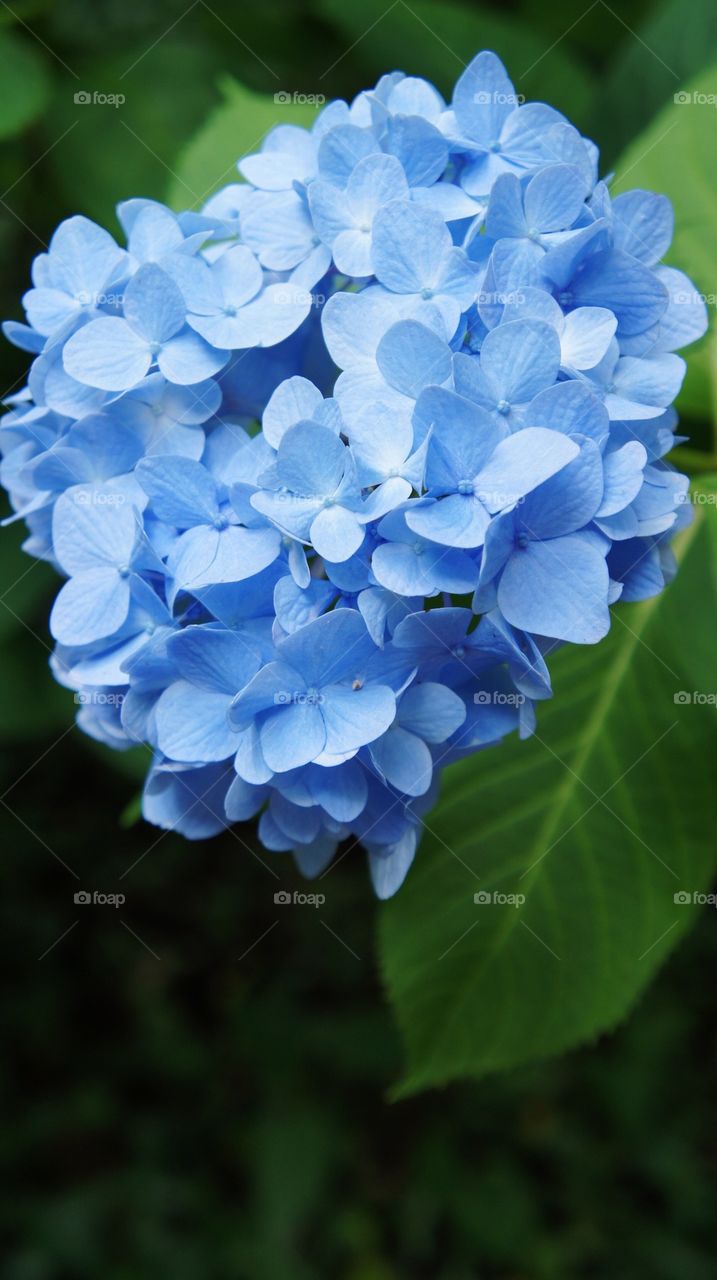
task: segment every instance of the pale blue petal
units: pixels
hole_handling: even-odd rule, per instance
[[[420,738],[397,725],[388,730],[378,741],[373,743],[369,749],[372,762],[383,778],[391,785],[404,794],[414,796],[423,795],[429,788],[433,773],[433,760],[429,749]]]
[[[314,384],[304,377],[293,376],[280,383],[269,399],[262,420],[264,436],[270,446],[276,449],[286,431],[302,420],[311,420],[323,401],[322,394]]]
[[[498,604],[505,618],[514,626],[533,633],[580,644],[594,644],[609,631],[610,620],[607,602],[609,576],[604,556],[589,542],[576,534],[542,543],[532,543],[512,556],[503,572],[498,588]]]
[[[326,728],[325,751],[330,754],[340,754],[355,750],[381,736],[393,721],[396,711],[395,695],[386,685],[368,685],[356,690],[340,685],[328,685],[323,688],[320,709]]]
[[[670,201],[666,196],[647,191],[635,190],[618,195],[612,205],[614,219],[613,232],[615,247],[621,250],[649,266],[655,265],[666,253],[671,243],[674,226],[674,215]]]
[[[262,753],[267,765],[276,773],[282,773],[309,763],[317,757],[324,748],[327,736],[321,707],[315,702],[305,702],[294,701],[284,706],[278,706],[266,715],[259,730]]]
[[[437,284],[444,261],[451,248],[451,237],[443,220],[438,214],[407,201],[390,203],[377,213],[373,228],[373,257],[374,271],[381,284],[396,293],[410,293],[432,288]]]
[[[597,307],[578,307],[566,316],[561,336],[561,360],[564,365],[574,369],[582,370],[594,368],[604,357],[615,334],[617,326],[617,320],[613,312]]]
[[[425,387],[432,385],[440,386],[450,378],[452,365],[450,348],[439,335],[416,321],[406,320],[393,325],[386,333],[379,344],[376,355],[378,366],[387,382],[398,391],[415,399]]]
[[[110,567],[100,567],[87,570],[68,580],[61,589],[54,603],[50,619],[50,632],[61,645],[83,645],[114,635],[126,621],[130,602],[130,590],[128,581],[121,578],[115,569]]]
[[[464,134],[488,147],[499,138],[503,124],[516,108],[517,100],[513,86],[500,59],[493,52],[481,52],[472,61],[459,78],[454,91],[453,107],[459,128]]]
[[[163,754],[176,761],[190,763],[209,763],[221,761],[233,755],[236,748],[236,737],[227,720],[229,696],[225,693],[197,687],[186,681],[177,681],[162,693],[154,712],[158,746]]]
[[[547,165],[529,181],[525,194],[525,216],[528,227],[537,229],[543,233],[559,231],[572,227],[583,207],[588,190],[578,170],[568,165]]]
[[[463,724],[466,717],[466,706],[462,699],[451,689],[442,684],[428,681],[412,685],[403,695],[399,704],[398,719],[402,727],[430,743],[443,743]]]
[[[536,320],[517,320],[501,325],[486,336],[481,351],[481,366],[501,398],[511,405],[526,402],[555,382],[560,364],[560,342],[554,328]]]
[[[151,263],[140,267],[127,286],[124,295],[123,308],[126,320],[133,330],[149,343],[164,343],[176,334],[185,321],[186,306],[180,290],[168,274],[156,265]]]
[[[579,455],[579,446],[569,437],[559,432],[530,427],[517,432],[498,443],[490,459],[475,480],[475,493],[487,510],[493,513],[512,505],[563,468]]]
[[[108,391],[126,390],[140,381],[149,370],[152,360],[148,344],[134,332],[124,320],[118,317],[102,317],[92,321],[74,334],[64,347],[63,361],[66,372],[79,382]]]
[[[280,483],[300,497],[331,497],[337,490],[343,477],[348,457],[348,451],[338,436],[327,428],[314,423],[304,422],[288,430],[282,438],[277,457],[277,471]]]
[[[219,519],[219,506],[216,482],[203,465],[188,458],[168,456],[158,456],[141,460],[136,469],[137,479],[151,500],[153,513],[167,524],[186,529],[199,524],[210,524]]]
[[[185,327],[181,332],[167,342],[162,348],[157,357],[159,369],[169,381],[184,385],[200,382],[214,375],[227,363],[228,355],[226,351],[216,349],[209,345],[197,334]]]
[[[348,559],[358,550],[364,539],[364,531],[359,523],[355,514],[338,505],[322,508],[311,523],[310,534],[311,542],[318,554],[329,561],[340,563]]]

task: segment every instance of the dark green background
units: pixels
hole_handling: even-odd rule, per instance
[[[274,907],[275,889],[303,887],[284,859],[270,862],[280,882],[252,855],[250,830],[196,846],[119,818],[135,796],[141,762],[112,755],[71,729],[73,701],[49,679],[47,619],[53,573],[21,556],[19,528],[0,538],[2,675],[0,835],[6,852],[1,945],[5,953],[2,1156],[7,1175],[2,1225],[6,1280],[404,1280],[572,1280],[576,1276],[705,1280],[714,1274],[714,1099],[717,921],[709,911],[624,1029],[597,1045],[546,1065],[390,1105],[384,1099],[400,1068],[400,1047],[373,960],[375,913],[361,854],[355,851],[324,883],[325,908]],[[66,0],[61,4],[16,1],[0,8],[0,62],[25,51],[37,78],[35,101],[21,129],[3,125],[0,89],[0,234],[2,315],[17,317],[31,261],[61,218],[79,210],[115,225],[113,203],[131,194],[165,197],[185,144],[220,100],[219,81],[227,73],[255,90],[351,95],[394,66],[431,75],[445,92],[479,46],[497,47],[526,97],[550,97],[602,146],[605,173],[677,87],[717,55],[717,20],[709,3],[534,1],[490,7],[325,0],[308,7],[277,0],[248,4],[176,0]],[[20,386],[27,359],[6,346],[0,354],[2,388]],[[126,893],[123,908],[74,906],[79,888]],[[126,95],[123,108],[75,105],[79,89]],[[697,446],[706,439],[702,422],[686,424]]]

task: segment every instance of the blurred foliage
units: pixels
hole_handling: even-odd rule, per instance
[[[402,1050],[373,968],[375,913],[360,852],[325,879],[325,908],[274,907],[276,887],[302,887],[283,858],[262,866],[248,829],[198,847],[132,822],[142,754],[119,757],[72,730],[73,698],[49,679],[47,617],[54,575],[21,555],[18,525],[0,538],[0,638],[4,679],[0,736],[0,822],[8,881],[0,943],[13,984],[4,1005],[2,1162],[13,1190],[3,1210],[4,1280],[230,1280],[562,1280],[709,1279],[713,1274],[715,995],[705,976],[717,961],[715,914],[703,908],[696,931],[620,1033],[558,1061],[390,1105],[385,1100],[402,1071]],[[392,66],[430,75],[446,90],[477,47],[497,47],[524,95],[553,101],[601,145],[604,170],[669,191],[678,208],[677,256],[707,294],[717,294],[717,237],[714,233],[713,110],[688,110],[665,141],[650,121],[717,57],[717,21],[712,0],[596,0],[451,1],[301,0],[144,0],[15,0],[0,7],[0,299],[3,316],[18,317],[31,262],[61,218],[80,210],[115,227],[113,205],[130,194],[175,198],[183,181],[200,196],[270,124],[277,91],[349,97]],[[696,467],[709,443],[715,352],[695,358],[682,403]],[[27,356],[2,346],[0,384],[6,394],[22,384]],[[74,905],[79,888],[127,893],[124,907]],[[125,95],[121,106],[75,102],[79,92]],[[268,111],[248,94],[268,95]]]

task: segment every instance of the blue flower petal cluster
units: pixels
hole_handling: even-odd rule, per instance
[[[147,820],[198,840],[256,816],[265,848],[292,854],[305,876],[320,875],[347,840],[364,845],[378,896],[395,893],[410,867],[443,765],[534,727],[535,703],[552,694],[546,658],[560,643],[596,644],[609,630],[611,604],[655,594],[673,574],[669,537],[687,518],[686,481],[663,460],[676,442],[673,408],[686,366],[676,353],[706,329],[705,305],[681,271],[660,264],[673,232],[668,200],[645,190],[614,196],[598,177],[598,151],[557,110],[519,100],[497,56],[484,51],[462,73],[450,104],[426,81],[393,73],[353,101],[327,105],[311,129],[280,125],[201,211],[176,214],[152,200],[131,199],[117,210],[126,246],[82,216],[64,221],[33,266],[23,323],[8,321],[5,334],[33,357],[26,389],[11,398],[0,428],[2,482],[29,529],[27,552],[52,563],[65,580],[52,609],[53,674],[78,695],[80,727],[117,750],[145,742],[154,754],[142,802]]]

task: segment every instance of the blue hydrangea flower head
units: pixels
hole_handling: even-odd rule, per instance
[[[595,146],[550,105],[523,102],[494,52],[475,56],[446,102],[428,81],[394,71],[367,92],[319,110],[312,129],[279,125],[202,209],[175,213],[156,201],[130,198],[117,208],[125,245],[82,215],[65,220],[33,264],[23,320],[8,320],[3,331],[31,360],[26,388],[11,397],[0,430],[3,484],[29,531],[25,549],[52,564],[63,578],[50,618],[56,678],[79,693],[81,729],[118,750],[143,742],[153,753],[142,802],[145,820],[197,840],[256,819],[259,839],[272,856],[291,854],[305,877],[325,873],[338,849],[363,845],[377,896],[395,894],[411,865],[445,765],[479,756],[510,733],[528,736],[551,689],[548,657],[561,644],[596,644],[609,631],[613,604],[655,595],[675,573],[669,538],[687,521],[686,482],[664,459],[676,444],[674,402],[686,369],[678,351],[705,333],[707,309],[682,271],[662,263],[674,230],[669,200],[645,190],[612,196]]]

